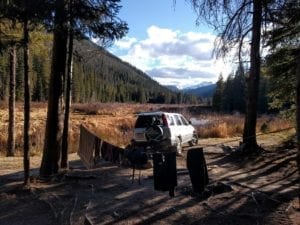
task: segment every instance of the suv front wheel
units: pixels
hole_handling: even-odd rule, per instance
[[[176,150],[177,154],[182,154],[182,142],[180,137],[179,136],[176,140]]]
[[[193,134],[193,136],[191,140],[190,142],[189,140],[189,145],[192,146],[194,146],[198,144],[198,135],[197,134]]]

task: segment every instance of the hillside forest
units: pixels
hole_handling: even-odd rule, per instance
[[[24,183],[29,184],[29,150],[30,105],[32,101],[47,101],[47,118],[45,128],[44,146],[40,171],[40,177],[47,177],[58,173],[59,169],[68,167],[68,129],[70,109],[70,103],[107,102],[172,103],[200,103],[197,97],[179,92],[175,92],[161,86],[140,70],[122,61],[104,49],[114,41],[124,37],[129,29],[127,23],[117,16],[122,4],[120,0],[49,0],[23,1],[14,0],[10,1],[0,1],[0,99],[7,103],[9,108],[8,145],[7,156],[14,156],[14,113],[15,101],[24,101]],[[245,114],[242,151],[245,156],[260,151],[256,138],[257,113],[278,112],[283,111],[296,120],[298,147],[300,140],[300,49],[299,39],[300,29],[299,23],[300,7],[298,0],[270,1],[225,1],[193,0],[188,1],[195,11],[199,22],[205,22],[213,27],[218,36],[216,43],[216,53],[220,58],[236,48],[236,58],[239,63],[238,70],[233,72],[225,81],[220,73],[215,92],[210,102],[215,110],[221,112],[231,112],[238,111]],[[91,38],[99,38],[98,46],[91,42]],[[300,170],[300,147],[296,159]],[[262,54],[262,49],[268,49]]]
[[[112,55],[102,47],[99,46],[87,39],[82,39],[74,41],[74,55],[72,85],[72,103],[106,102],[157,103],[177,104],[186,103],[198,103],[200,100],[195,96],[181,92],[174,92],[159,84],[142,71]],[[48,98],[48,91],[51,63],[52,35],[44,29],[40,29],[39,31],[31,32],[31,38],[34,44],[30,45],[30,59],[29,63],[30,90],[31,100],[35,102],[45,102]],[[9,49],[2,49],[2,53],[0,56],[0,101],[7,101],[9,97],[9,70],[10,66],[9,55]],[[16,50],[16,101],[24,101],[24,63],[21,45]]]

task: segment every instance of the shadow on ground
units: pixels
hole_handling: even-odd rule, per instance
[[[70,162],[71,170],[46,182],[37,179],[38,170],[32,170],[33,177],[31,189],[23,189],[22,184],[22,173],[11,173],[0,177],[0,225],[27,224],[33,225],[42,224],[107,224],[201,224],[241,224],[245,225],[262,224],[294,224],[289,215],[292,201],[298,196],[298,184],[295,158],[297,149],[279,149],[264,153],[254,158],[240,159],[231,153],[223,153],[211,151],[206,152],[204,148],[210,179],[210,184],[206,190],[206,195],[198,195],[193,193],[189,176],[185,166],[185,157],[178,158],[178,186],[175,191],[175,198],[170,198],[167,192],[158,192],[153,189],[152,169],[143,170],[141,174],[141,184],[139,185],[136,177],[132,185],[132,170],[105,162],[101,163],[99,167],[92,170],[86,170],[79,160]],[[219,183],[231,188],[225,191],[214,189]]]

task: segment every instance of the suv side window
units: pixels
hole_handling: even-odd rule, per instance
[[[172,125],[170,126],[175,125],[173,117],[169,115],[167,115],[168,121],[169,121],[169,125]]]
[[[178,115],[174,115],[176,123],[176,124],[180,126],[181,124],[182,126],[182,121],[181,121],[179,116]]]
[[[181,120],[182,121],[184,125],[189,125],[188,121],[182,116],[180,116]]]

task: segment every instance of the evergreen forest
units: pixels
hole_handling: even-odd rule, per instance
[[[160,103],[169,103],[173,104],[188,103],[198,103],[199,99],[192,95],[183,93],[179,91],[172,91],[158,83],[142,71],[126,62],[113,55],[103,48],[87,39],[74,40],[74,58],[72,84],[72,102],[77,103],[105,102]],[[31,33],[32,45],[30,45],[30,72],[31,96],[31,101],[43,102],[47,101],[51,61],[52,35],[42,29]],[[3,49],[0,58],[0,100],[7,101],[9,94],[9,68],[10,70],[9,50]],[[16,65],[16,101],[23,101],[24,96],[23,81],[24,72],[23,71],[23,57],[21,48],[17,48]]]

